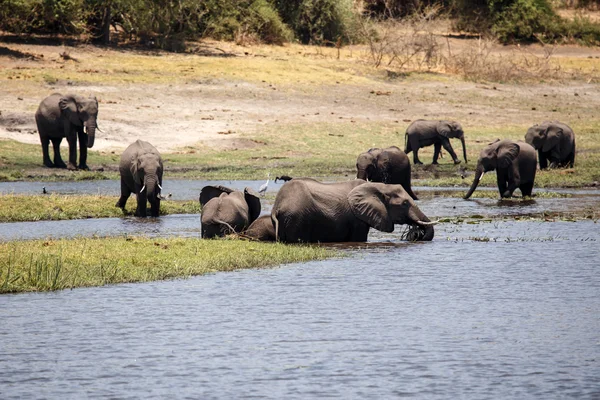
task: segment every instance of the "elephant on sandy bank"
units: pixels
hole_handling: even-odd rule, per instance
[[[373,148],[359,155],[356,162],[357,174],[356,178],[374,182],[380,182],[388,184],[400,184],[411,197],[413,200],[418,200],[417,196],[413,193],[411,186],[411,166],[407,155],[395,145],[384,149]]]
[[[537,159],[535,149],[530,145],[522,141],[502,140],[497,139],[481,151],[478,161],[473,182],[468,192],[463,198],[467,199],[473,194],[485,172],[496,170],[498,190],[502,198],[506,198],[511,197],[514,191],[518,188],[521,190],[522,196],[531,196],[535,178],[537,166]]]
[[[575,136],[573,130],[567,125],[557,121],[546,121],[541,124],[537,124],[529,128],[525,136],[525,141],[532,146],[538,151],[540,168],[543,169],[561,167],[573,167],[575,156]],[[548,167],[548,161],[550,161],[550,165]]]
[[[135,215],[141,217],[147,217],[147,211],[146,206],[149,201],[151,208],[151,217],[159,217],[162,186],[163,168],[163,163],[159,152],[154,146],[145,141],[139,140],[128,146],[121,156],[119,167],[121,179],[121,195],[115,206],[124,210],[127,201],[131,193],[135,193],[137,198],[137,207]]]
[[[434,233],[433,225],[417,206],[401,185],[392,185],[368,182],[361,179],[336,183],[323,183],[307,178],[291,180],[283,185],[277,194],[271,215],[275,230],[275,236],[278,241],[289,243],[306,242],[366,242],[370,227],[386,232],[393,232],[395,224],[407,224],[419,230],[418,240],[432,240]]]
[[[36,122],[43,152],[43,163],[46,167],[67,168],[71,170],[81,169],[88,170],[87,161],[87,148],[92,148],[94,144],[97,125],[98,103],[96,97],[88,98],[73,94],[63,95],[55,93],[42,100],[35,114]],[[69,148],[68,164],[65,164],[60,155],[60,143],[65,136],[68,142]],[[54,163],[49,158],[49,145],[52,141],[54,152]],[[79,165],[77,165],[77,142],[78,138],[80,149]]]
[[[442,147],[450,154],[455,164],[459,164],[460,162],[449,141],[450,138],[457,138],[461,140],[463,151],[463,156],[466,164],[467,160],[464,132],[461,124],[455,121],[439,120],[427,120],[419,119],[410,124],[405,133],[405,148],[404,152],[407,154],[413,151],[413,164],[422,164],[418,157],[418,150],[423,147],[434,145],[434,152],[432,164],[436,164]]]
[[[249,188],[245,188],[243,192],[234,190],[223,186],[205,186],[201,191],[199,199],[201,206],[201,236],[204,238],[210,238],[223,236],[234,233],[240,233],[250,226],[250,224],[259,217],[261,210],[260,200],[257,194]]]

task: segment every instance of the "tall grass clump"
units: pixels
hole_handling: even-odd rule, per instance
[[[105,238],[21,241],[0,243],[0,293],[55,290],[129,282],[142,282],[199,275],[221,271],[263,267],[328,258],[338,254],[334,251],[315,246],[287,245],[276,243],[262,243],[237,240],[209,240],[190,238],[153,239],[147,238],[118,237]]]

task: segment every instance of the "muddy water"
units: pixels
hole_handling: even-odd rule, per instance
[[[484,399],[517,398],[598,398],[600,391],[600,280],[598,269],[600,230],[595,222],[536,222],[500,221],[475,224],[439,224],[433,242],[353,249],[346,258],[282,266],[278,268],[215,274],[191,279],[80,289],[49,293],[0,296],[0,393],[2,398],[274,398],[378,398],[411,397],[434,399],[465,398]],[[394,234],[372,234],[370,242],[385,242]]]

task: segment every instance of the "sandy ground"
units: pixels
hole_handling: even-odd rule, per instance
[[[275,86],[266,82],[253,83],[212,79],[183,84],[158,84],[78,85],[68,81],[60,81],[54,84],[0,80],[4,87],[0,92],[0,138],[9,138],[28,143],[40,143],[33,115],[41,99],[54,92],[96,95],[100,102],[98,124],[102,131],[98,132],[94,149],[107,151],[122,149],[138,138],[150,141],[161,151],[173,151],[184,147],[201,145],[222,148],[252,146],[248,136],[272,125],[349,122],[348,121],[398,124],[398,130],[403,132],[411,121],[419,118],[434,119],[449,118],[461,121],[466,128],[489,125],[500,126],[527,125],[547,119],[560,119],[571,123],[594,116],[600,107],[600,92],[597,85],[584,82],[528,85],[484,84],[434,76],[430,79],[385,79],[380,73],[363,84],[331,84],[309,87],[301,83]],[[33,63],[38,67],[57,59],[57,53],[69,47],[0,43],[0,69],[18,70]],[[600,50],[564,46],[554,54],[580,58],[600,57]],[[13,56],[13,50],[45,56],[36,60]],[[86,52],[78,46],[76,53]],[[497,52],[507,51],[502,46]]]

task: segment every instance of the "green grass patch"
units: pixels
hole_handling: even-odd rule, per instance
[[[121,209],[114,206],[117,200],[117,196],[83,195],[61,195],[57,194],[37,195],[24,195],[9,194],[0,196],[0,222],[36,221],[41,220],[60,220],[117,217],[123,216]],[[200,206],[198,201],[177,201],[167,200],[161,202],[161,215],[176,214],[191,214],[200,212]],[[126,213],[131,214],[135,211],[136,205],[135,197],[133,195],[129,200],[126,207]]]
[[[192,238],[157,239],[133,237],[117,237],[113,238],[91,238],[67,239],[52,241],[43,240],[0,243],[0,293],[59,290],[78,287],[84,287],[131,282],[142,282],[187,277],[222,271],[264,267],[322,259],[339,255],[332,250],[316,246],[287,245],[276,243],[262,243],[239,240],[207,240]]]

